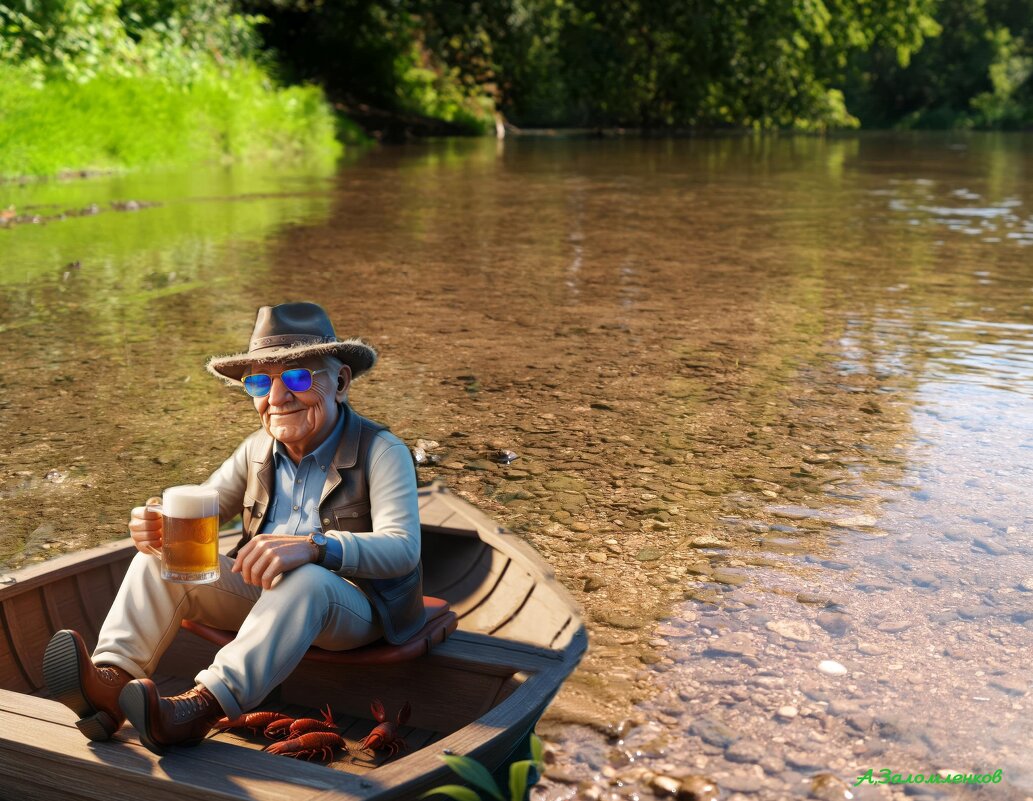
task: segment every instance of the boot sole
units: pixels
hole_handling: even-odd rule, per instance
[[[93,741],[107,741],[120,726],[108,713],[94,709],[82,692],[78,649],[71,631],[63,630],[56,633],[47,646],[43,661],[43,672],[44,682],[52,699],[68,707],[80,717],[76,725],[87,738]]]
[[[137,731],[143,745],[157,755],[164,755],[167,751],[167,747],[151,738],[149,733],[150,727],[150,705],[148,701],[148,693],[143,685],[134,681],[127,684],[120,693],[119,700],[120,707]]]

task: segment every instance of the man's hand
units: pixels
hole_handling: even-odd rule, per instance
[[[145,506],[132,508],[129,530],[135,546],[142,553],[153,553],[152,549],[161,551],[162,543],[162,516],[154,511],[148,511]],[[161,498],[153,497],[147,500],[146,505],[161,504]]]
[[[270,589],[276,577],[298,567],[316,561],[318,550],[306,537],[291,535],[258,535],[246,543],[237,553],[231,572],[240,572],[246,583],[266,589]]]

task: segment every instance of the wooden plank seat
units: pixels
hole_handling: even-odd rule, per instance
[[[392,645],[382,639],[358,648],[334,652],[311,645],[303,660],[340,665],[383,665],[404,662],[428,654],[433,646],[444,641],[457,628],[458,620],[457,615],[449,609],[449,603],[442,599],[424,595],[424,605],[427,619],[425,625],[410,639],[400,645]],[[184,619],[181,624],[182,628],[222,648],[234,639],[236,632],[213,627],[203,623]]]

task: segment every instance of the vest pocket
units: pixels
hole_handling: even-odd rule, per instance
[[[331,512],[336,522],[336,530],[347,531],[368,531],[371,527],[371,506],[367,500],[333,508]]]
[[[246,533],[251,533],[258,530],[265,520],[266,504],[245,494],[243,499],[242,526]]]
[[[421,570],[417,567],[407,575],[391,579],[381,579],[373,580],[375,588],[384,599],[390,602],[395,600],[412,591],[421,581]]]

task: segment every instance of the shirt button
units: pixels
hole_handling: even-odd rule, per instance
[[[299,506],[294,504],[293,509],[295,511],[299,510]]]
[[[327,518],[323,519],[323,525],[328,525],[330,524],[330,520]]]
[[[320,469],[325,472],[326,470],[326,466],[322,464]]]
[[[301,479],[297,479],[295,483],[300,485],[302,482],[302,480]]]

